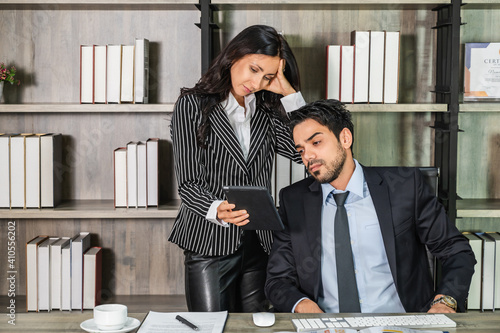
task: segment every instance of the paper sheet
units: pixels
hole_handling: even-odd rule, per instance
[[[222,333],[224,328],[228,313],[227,311],[215,312],[158,312],[150,311],[139,329],[138,333],[166,333],[170,332],[175,333]],[[199,331],[195,331],[174,318],[178,315],[181,316],[198,327]]]

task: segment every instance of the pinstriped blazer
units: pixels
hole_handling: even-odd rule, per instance
[[[178,184],[178,190],[181,200],[179,212],[168,240],[184,249],[208,256],[219,256],[233,253],[238,248],[242,230],[231,223],[228,227],[220,226],[204,219],[213,201],[226,199],[222,190],[225,185],[241,186],[246,185],[271,187],[270,180],[274,157],[276,152],[297,162],[302,160],[296,151],[287,126],[282,121],[271,116],[258,107],[251,120],[250,148],[247,161],[245,158],[225,110],[215,111],[209,116],[210,130],[206,140],[207,149],[199,147],[196,140],[196,134],[201,122],[201,111],[196,96],[189,95],[179,98],[174,109],[171,125],[171,136],[173,144],[174,167]],[[272,231],[257,230],[257,234],[265,251],[269,254],[272,244]]]

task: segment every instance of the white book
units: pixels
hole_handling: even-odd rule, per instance
[[[40,139],[40,135],[34,135],[32,136],[27,136],[25,143],[25,177],[26,185],[25,183],[26,195],[25,199],[26,201],[26,208],[40,208]]]
[[[327,45],[327,89],[326,98],[331,99],[340,100],[340,70],[341,58],[340,53],[341,45]]]
[[[121,102],[129,103],[134,102],[134,45],[124,45],[122,51],[122,56],[121,93]]]
[[[483,247],[482,243],[482,239],[476,235],[472,233],[464,232],[464,236],[468,239],[473,252],[474,252],[475,258],[477,262],[475,267],[475,271],[472,277],[467,302],[467,309],[473,309],[478,310],[481,306],[481,295],[482,291],[481,286],[482,251]]]
[[[121,87],[121,77],[122,45],[113,45],[109,44],[107,45],[106,82],[106,95],[107,103],[120,103]]]
[[[370,31],[370,53],[369,76],[369,103],[382,103],[383,101],[384,68],[384,37],[385,35],[383,31]]]
[[[10,208],[10,135],[6,134],[2,134],[0,137],[0,208]]]
[[[149,40],[142,38],[135,38],[135,62],[134,73],[135,77],[134,82],[134,99],[135,103],[148,103],[149,95]]]
[[[341,75],[340,86],[340,101],[346,103],[353,103],[354,75],[354,47],[342,45],[341,48],[341,70],[340,77]]]
[[[38,245],[47,239],[48,239],[48,236],[38,236],[26,243],[26,307],[27,311],[38,311]]]
[[[370,43],[370,35],[369,31],[353,31],[352,33],[351,44],[354,45],[354,103],[368,103],[369,72],[369,65]]]
[[[50,245],[50,306],[49,311],[53,309],[61,309],[61,300],[62,278],[62,249],[66,246],[70,244],[70,237],[61,237],[60,239]]]
[[[303,179],[306,178],[306,172],[305,167],[303,164],[299,164],[294,162],[291,162],[291,183],[294,183]]]
[[[487,232],[486,234],[492,239],[494,240],[495,244],[495,257],[494,274],[495,278],[494,283],[494,309],[496,309],[500,308],[500,234],[496,232]]]
[[[159,139],[155,138],[151,138],[146,141],[147,157],[147,189],[148,191],[147,196],[148,206],[158,206],[158,191],[159,187],[158,178],[159,180],[158,174],[159,170],[158,169]]]
[[[137,142],[128,142],[127,145],[127,206],[129,207],[138,208],[138,162],[137,156],[138,144]]]
[[[71,308],[74,309],[83,310],[83,255],[90,247],[90,232],[80,232],[80,234],[74,237],[72,242],[71,257]]]
[[[277,192],[276,185],[276,156],[279,154],[275,154],[275,158],[273,160],[273,164],[272,168],[273,172],[271,174],[271,193],[273,198],[276,206],[279,206],[279,193]]]
[[[38,311],[50,311],[51,281],[51,276],[50,272],[51,268],[50,263],[50,246],[56,242],[60,238],[56,237],[50,237],[43,242],[39,245],[38,256]]]
[[[147,163],[146,144],[143,142],[138,142],[137,149],[137,191],[138,195],[137,202],[138,207],[147,207]]]
[[[278,195],[281,190],[285,187],[290,185],[291,175],[291,163],[292,163],[289,159],[278,154],[277,153],[275,158],[276,164],[275,179],[276,183],[276,194],[275,201],[279,201]]]
[[[485,233],[478,233],[477,236],[481,238],[483,242],[481,278],[482,283],[481,306],[481,311],[490,310],[494,310],[495,278],[495,240],[490,236]]]
[[[40,137],[40,195],[41,207],[55,207],[61,202],[63,166],[62,161],[62,135],[59,133],[50,133]]]
[[[385,32],[385,44],[384,87],[384,103],[398,103],[399,72],[399,58],[400,36],[400,31],[396,32]]]
[[[26,186],[25,177],[25,137],[32,134],[21,134],[19,135],[15,135],[11,137],[10,161],[11,179],[11,208],[25,208],[25,190]]]
[[[72,243],[72,239],[70,238],[69,242],[62,247],[61,252],[61,303],[60,310],[67,310],[71,311],[71,294],[72,290],[71,267],[71,257]]]
[[[107,49],[107,45],[96,45],[94,49],[94,103],[106,103],[106,75]]]
[[[119,148],[115,149],[113,153],[114,155],[113,159],[114,163],[114,207],[127,207],[127,150],[124,146]]]
[[[81,45],[80,48],[80,103],[93,103],[94,101],[94,45]]]
[[[102,277],[102,251],[101,247],[92,247],[84,254],[84,258],[83,297],[83,305],[84,309],[93,309],[95,306],[100,304],[101,285]]]

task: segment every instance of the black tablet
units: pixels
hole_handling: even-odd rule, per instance
[[[267,188],[255,186],[224,186],[223,189],[229,203],[235,204],[235,210],[247,210],[250,222],[241,228],[245,230],[283,230],[284,226],[277,211],[273,200]]]

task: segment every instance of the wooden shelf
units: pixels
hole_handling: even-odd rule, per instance
[[[355,0],[351,1],[345,0],[312,0],[308,1],[292,0],[248,0],[244,1],[232,0],[213,0],[212,3],[217,5],[218,4],[244,5],[259,4],[305,4],[309,5],[326,4],[348,4],[371,5],[388,5],[397,4],[420,5],[426,5],[449,4],[451,3],[451,0],[394,0],[393,1],[389,0],[384,1],[378,0]]]
[[[474,103],[472,102],[470,103],[466,103],[460,104],[459,108],[460,112],[500,112],[500,102],[498,103],[486,103],[478,102]]]
[[[138,208],[113,208],[113,200],[77,200],[75,201],[67,201],[62,203],[55,208],[29,209],[0,209],[0,219],[80,219],[84,218],[89,219],[119,219],[152,218],[176,218],[181,200],[173,200],[159,206],[160,207]]]
[[[168,4],[193,4],[191,5],[199,4],[199,1],[189,0],[41,0],[37,1],[33,0],[3,0],[3,4],[28,5],[42,5],[46,4],[59,5],[89,5],[87,4],[96,5],[146,5],[151,4],[155,5]]]
[[[447,112],[447,104],[346,104],[347,109],[352,112],[409,112],[413,113],[418,112]]]
[[[500,199],[464,199],[462,200],[457,200],[457,217],[475,217],[496,218],[500,217]]]
[[[174,107],[174,103],[164,104],[68,104],[59,103],[57,104],[0,104],[0,113],[44,113],[93,113],[91,112],[100,113],[155,113],[172,112]]]

